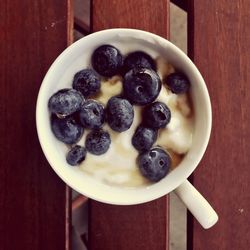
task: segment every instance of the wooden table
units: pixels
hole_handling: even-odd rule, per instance
[[[73,17],[72,12],[72,0],[1,0],[0,5],[0,59],[0,89],[1,93],[0,104],[1,118],[0,131],[1,138],[0,143],[0,249],[6,250],[15,249],[46,249],[70,249],[71,212],[70,207],[70,189],[60,180],[49,166],[40,149],[35,127],[35,107],[37,94],[44,74],[58,54],[72,42]],[[200,70],[206,81],[211,97],[213,112],[213,131],[208,149],[199,167],[192,177],[193,183],[208,199],[220,216],[218,224],[209,230],[203,230],[191,216],[188,217],[188,249],[215,250],[250,250],[250,143],[250,117],[248,108],[250,107],[250,60],[249,56],[250,34],[249,30],[250,16],[250,2],[246,0],[239,1],[213,0],[190,0],[187,5],[189,23],[188,28],[188,40],[189,54]],[[90,249],[128,249],[159,250],[168,249],[168,227],[169,201],[167,196],[152,202],[135,206],[113,206],[91,201],[89,206],[90,218],[89,222],[90,230],[89,239]],[[92,0],[91,30],[95,31],[115,27],[127,27],[147,30],[168,38],[169,34],[169,0],[125,0]]]

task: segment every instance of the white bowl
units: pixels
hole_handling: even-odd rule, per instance
[[[38,135],[42,149],[51,166],[64,182],[74,189],[90,198],[106,203],[123,205],[136,204],[153,200],[171,192],[181,185],[195,169],[200,161],[204,153],[208,143],[211,127],[211,105],[207,89],[204,80],[196,67],[188,57],[177,47],[167,40],[154,34],[140,30],[128,29],[111,29],[94,33],[79,40],[64,50],[61,54],[54,62],[48,71],[42,83],[37,100],[36,119]],[[69,167],[65,159],[65,153],[62,149],[62,143],[57,140],[52,133],[50,126],[48,103],[49,97],[58,90],[66,87],[70,87],[72,82],[73,77],[76,72],[90,65],[91,55],[95,48],[103,44],[110,44],[116,46],[124,55],[130,51],[141,50],[146,51],[154,57],[160,55],[165,58],[178,69],[185,73],[188,77],[191,83],[191,94],[194,106],[195,126],[192,147],[178,167],[172,171],[163,179],[159,182],[147,187],[129,188],[115,187],[101,182],[86,174],[77,168]]]

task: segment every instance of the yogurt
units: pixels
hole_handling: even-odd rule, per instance
[[[109,150],[104,154],[100,156],[89,154],[87,154],[85,161],[81,162],[80,169],[98,179],[111,185],[117,185],[125,187],[134,187],[149,184],[148,180],[142,176],[137,165],[138,152],[133,146],[131,142],[132,137],[136,129],[141,122],[142,119],[141,114],[142,107],[134,105],[134,119],[130,129],[121,133],[114,131],[106,124],[104,125],[103,129],[109,132],[111,139],[111,144]],[[165,103],[169,108],[171,112],[171,120],[167,127],[159,130],[157,139],[154,146],[159,146],[165,149],[170,155],[172,159],[172,169],[176,167],[190,148],[192,143],[193,123],[193,115],[191,105],[188,94],[184,94],[178,95],[174,94],[162,84],[161,92],[156,100]],[[102,82],[100,93],[93,98],[105,105],[111,97],[121,94],[122,90],[122,78],[118,76],[115,76]],[[174,68],[161,57],[156,60],[159,77],[160,76],[161,80],[174,71]],[[87,131],[81,140],[80,144],[85,141]]]

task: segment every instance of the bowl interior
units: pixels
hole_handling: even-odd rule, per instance
[[[205,83],[197,69],[188,57],[180,50],[168,41],[160,37],[150,33],[142,31],[129,29],[112,29],[98,32],[83,38],[73,44],[64,51],[54,62],[45,76],[38,95],[36,116],[38,136],[44,153],[51,166],[60,177],[70,186],[79,192],[93,199],[104,202],[114,204],[136,204],[152,200],[162,196],[170,192],[183,182],[192,172],[195,168],[200,160],[206,148],[209,138],[211,127],[211,108],[208,94]],[[182,71],[187,75],[191,82],[191,93],[194,105],[195,125],[192,147],[179,166],[158,183],[146,187],[132,188],[125,188],[110,186],[101,182],[86,174],[77,168],[69,167],[65,160],[66,146],[55,138],[50,129],[49,112],[47,106],[48,98],[55,92],[60,89],[67,87],[71,87],[73,77],[76,72],[82,69],[90,66],[90,61],[91,55],[95,48],[103,44],[111,44],[115,46],[124,54],[137,50],[142,50],[147,52],[154,58],[160,55],[165,58],[178,69]]]

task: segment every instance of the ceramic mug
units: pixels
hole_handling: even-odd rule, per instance
[[[80,193],[86,196],[101,202],[120,205],[127,205],[143,203],[156,199],[173,191],[177,194],[191,212],[205,229],[212,226],[217,222],[218,218],[217,214],[205,199],[190,183],[187,179],[198,165],[205,151],[209,140],[211,129],[211,103],[206,85],[201,75],[196,67],[188,57],[178,48],[166,39],[151,33],[139,30],[131,29],[110,29],[97,32],[87,36],[79,40],[63,51],[50,67],[41,85],[37,101],[36,114],[36,122],[38,135],[42,149],[50,165],[63,181]],[[111,186],[101,182],[83,172],[77,168],[69,167],[65,159],[65,153],[62,149],[62,143],[56,139],[51,130],[50,125],[50,116],[48,108],[48,101],[51,95],[60,89],[71,86],[73,76],[78,71],[89,66],[92,52],[99,46],[105,44],[111,44],[119,48],[122,53],[125,54],[131,51],[140,50],[146,51],[154,57],[160,55],[165,58],[176,68],[180,70],[187,75],[191,83],[191,93],[194,110],[194,128],[192,145],[189,151],[179,165],[164,178],[158,182],[145,187],[131,188],[126,188]]]

